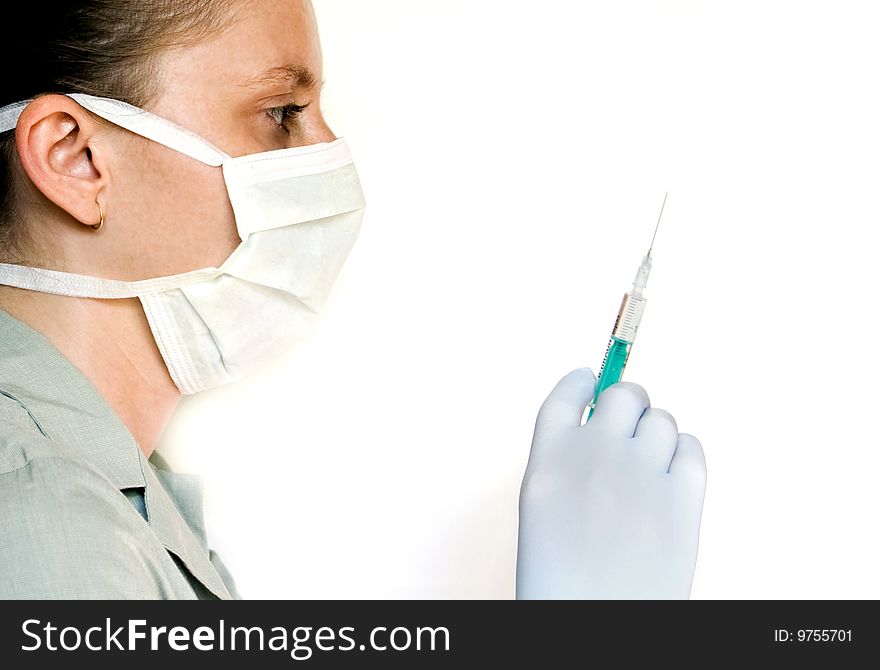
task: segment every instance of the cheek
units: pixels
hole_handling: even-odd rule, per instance
[[[132,163],[124,181],[126,194],[120,200],[120,231],[127,234],[119,239],[122,245],[120,257],[127,257],[142,278],[170,275],[222,264],[240,242],[224,182],[221,169],[209,167],[164,149],[144,153],[139,165]],[[136,271],[130,266],[129,272]]]

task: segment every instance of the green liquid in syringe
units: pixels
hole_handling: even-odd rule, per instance
[[[604,360],[601,368],[594,396],[593,403],[597,402],[599,395],[611,386],[619,382],[622,377],[629,353],[631,345],[623,340],[612,337]],[[589,412],[588,419],[593,415],[594,407]]]

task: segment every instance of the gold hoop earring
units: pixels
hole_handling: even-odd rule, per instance
[[[89,226],[95,231],[100,230],[103,226],[105,222],[105,214],[100,204],[96,198],[96,203],[98,207],[99,211],[99,216],[100,218],[99,223]]]

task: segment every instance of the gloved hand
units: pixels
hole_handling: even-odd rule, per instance
[[[688,599],[695,567],[706,475],[702,444],[692,435],[679,434],[675,420],[667,411],[651,408],[648,395],[641,386],[623,381],[602,392],[592,417],[581,426],[582,416],[594,392],[596,377],[590,369],[575,370],[561,380],[543,404],[537,418],[529,460],[521,488],[516,587],[519,599]]]

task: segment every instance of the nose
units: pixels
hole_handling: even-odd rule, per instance
[[[317,115],[308,126],[306,130],[303,134],[303,144],[314,144],[332,142],[338,138],[327,123],[322,115]]]

